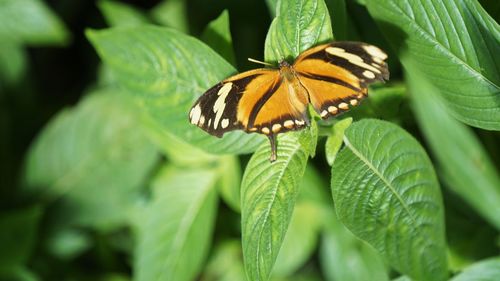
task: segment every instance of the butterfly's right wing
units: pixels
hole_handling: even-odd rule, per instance
[[[331,117],[346,111],[352,106],[357,105],[361,100],[367,96],[367,86],[374,82],[387,80],[389,76],[387,65],[384,60],[388,57],[385,53],[377,47],[361,42],[335,42],[318,46],[310,49],[301,54],[294,63],[294,67],[302,84],[308,91],[311,102],[316,111],[320,114],[323,119]]]

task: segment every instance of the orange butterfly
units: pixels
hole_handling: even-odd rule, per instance
[[[276,161],[276,134],[305,127],[310,123],[307,111],[310,102],[317,113],[324,119],[337,115],[348,110],[352,106],[358,105],[360,100],[367,96],[367,85],[374,82],[387,80],[390,76],[385,61],[387,55],[377,47],[362,42],[335,42],[311,48],[300,54],[292,65],[284,61],[279,62],[279,69],[263,68],[248,71],[229,77],[206,91],[194,104],[189,114],[190,123],[198,126],[210,134],[220,137],[227,131],[241,129],[248,133],[255,132],[268,136],[272,150],[270,161]]]

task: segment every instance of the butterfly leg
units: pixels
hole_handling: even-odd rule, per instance
[[[272,134],[268,136],[270,143],[271,147],[271,151],[270,162],[274,162],[276,160],[277,156],[277,148],[276,139],[276,135]]]

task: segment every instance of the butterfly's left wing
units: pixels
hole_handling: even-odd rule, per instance
[[[357,42],[333,42],[333,43],[321,45],[310,49],[302,53],[296,60],[293,66],[302,84],[308,91],[311,103],[316,111],[325,119],[343,112],[358,104],[360,100],[367,96],[367,88],[368,84],[378,81],[383,81],[389,79],[389,74],[385,60],[387,56],[384,52],[377,47],[365,43]]]

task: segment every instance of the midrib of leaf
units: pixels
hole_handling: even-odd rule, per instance
[[[296,53],[297,55],[300,51],[300,42],[301,44],[300,37],[300,29],[298,28],[296,28]],[[299,7],[297,15],[301,15],[302,13],[302,1],[299,6],[298,4]],[[300,27],[300,24],[299,25]]]
[[[215,179],[214,175],[211,180],[205,189],[202,196],[199,196],[199,200],[195,201],[187,211],[183,217],[180,224],[179,231],[176,232],[176,236],[174,238],[173,246],[173,250],[177,250],[184,248],[186,239],[188,235],[187,234],[197,214],[197,210],[201,209],[201,206],[207,197],[213,186]],[[159,281],[164,280],[165,271],[163,269],[157,279]],[[180,259],[176,258],[173,263],[172,261],[173,268],[177,269]],[[169,254],[169,258],[164,262],[167,266],[173,258],[171,254]],[[171,252],[177,252],[173,251]]]
[[[390,183],[382,174],[378,169],[371,164],[367,158],[352,145],[346,136],[344,136],[344,141],[345,143],[358,158],[363,161],[365,165],[369,168],[388,186],[391,191],[396,197],[403,207],[415,226],[417,225],[416,219],[413,216],[408,207],[403,200],[396,191],[395,189]],[[379,138],[383,140],[383,137]]]
[[[275,203],[276,201],[276,195],[279,184],[284,175],[285,171],[293,157],[300,149],[300,143],[299,145],[295,145],[295,149],[292,149],[293,153],[290,153],[286,159],[286,161],[283,161],[285,165],[285,169],[283,169],[279,172],[278,180],[277,178],[276,184],[273,185],[273,193],[272,202],[266,210],[265,212],[264,225],[267,223],[269,216],[270,211]],[[260,254],[260,243],[258,243],[257,253],[256,258],[256,262],[258,270],[259,273],[260,271],[260,264],[258,258],[259,260]],[[262,236],[264,228],[260,228],[262,229],[259,232],[259,241],[261,241]]]
[[[448,49],[439,41],[437,37],[434,37],[428,32],[415,20],[411,21],[412,18],[407,14],[405,12],[402,8],[397,5],[394,6],[409,19],[409,22],[413,22],[416,29],[420,30],[422,35],[426,37],[430,42],[435,42],[437,47],[439,47],[440,51],[445,55],[450,57],[466,68],[472,75],[477,77],[485,81],[489,84],[496,88],[494,89],[500,90],[500,86],[496,85],[481,73],[476,70],[470,66],[464,61],[453,53],[450,49]],[[391,10],[386,8],[386,10],[393,14],[395,14]],[[500,95],[500,92],[497,92],[496,95]],[[445,13],[449,16],[448,12]],[[411,6],[409,10],[412,10]],[[427,14],[424,9],[425,14]],[[432,24],[431,25],[433,28]]]

